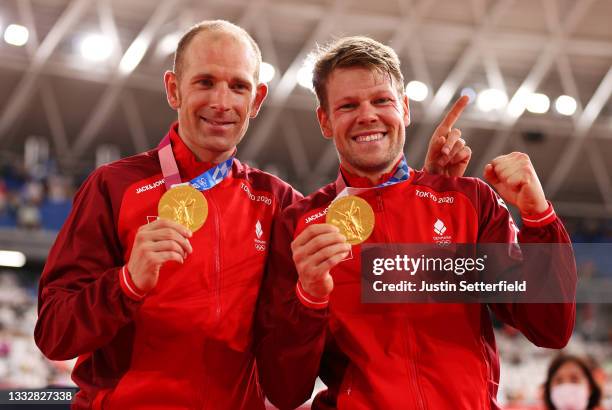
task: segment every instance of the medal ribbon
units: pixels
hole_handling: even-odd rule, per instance
[[[169,136],[167,134],[161,142],[158,152],[160,164],[164,178],[165,185],[167,190],[171,189],[174,185],[181,185],[181,179],[176,160],[173,153]],[[212,188],[218,184],[229,175],[234,157],[233,155],[229,159],[204,172],[190,181],[185,183],[200,191],[204,191]]]
[[[350,195],[354,195],[371,190],[393,185],[407,181],[410,176],[411,170],[408,166],[404,155],[402,158],[394,174],[389,180],[374,187],[362,188],[351,187],[347,186],[341,173],[340,174],[336,182],[336,188],[339,193],[334,200]]]

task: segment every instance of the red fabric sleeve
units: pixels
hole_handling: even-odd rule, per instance
[[[508,303],[488,304],[492,311],[505,323],[518,329],[536,346],[558,349],[564,347],[570,339],[575,324],[575,302],[571,303]],[[521,247],[522,260],[518,266],[525,271],[540,271],[554,276],[547,281],[547,285],[555,286],[560,294],[571,295],[575,299],[577,276],[574,256],[570,246],[556,248],[552,247]],[[479,242],[490,243],[504,243],[514,236],[515,227],[509,212],[497,195],[488,185],[481,183],[479,188],[480,192],[480,225]],[[548,243],[572,243],[562,223],[556,216],[551,204],[544,215],[534,215],[531,223],[525,223],[517,236],[519,244]]]
[[[296,285],[296,294],[300,302],[307,307],[314,309],[324,309],[328,306],[329,300],[329,296],[322,298],[318,298],[311,295],[306,292],[303,288],[299,279]]]
[[[120,285],[125,295],[133,299],[138,301],[142,299],[146,296],[146,293],[139,289],[133,281],[130,272],[125,264],[119,271],[119,277]]]
[[[116,232],[116,226],[110,193],[102,177],[103,167],[91,175],[76,195],[71,212],[50,251],[39,285],[38,318],[34,334],[36,343],[45,356],[53,360],[66,360],[95,350],[109,343],[120,328],[131,321],[134,313],[142,303],[127,296],[120,284],[120,270],[124,264],[122,248]]]
[[[548,208],[544,211],[540,213],[534,214],[521,214],[521,218],[525,226],[532,227],[542,227],[547,225],[557,219],[556,214],[551,204],[548,200]]]
[[[293,226],[289,217],[285,215],[278,218],[272,231],[270,252],[266,271],[259,296],[256,318],[255,334],[257,362],[261,384],[268,399],[280,409],[294,409],[310,398],[319,370],[319,366],[325,343],[326,330],[328,321],[328,309],[312,309],[301,303],[296,294],[296,285],[298,277],[292,258],[290,244],[293,239]]]

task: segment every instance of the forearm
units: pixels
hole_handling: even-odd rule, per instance
[[[319,364],[324,348],[328,317],[327,303],[314,306],[320,309],[307,306],[298,298],[297,289],[298,274],[292,259],[292,252],[289,245],[292,237],[290,226],[279,223],[275,227],[272,237],[270,254],[259,296],[255,325],[255,348],[260,379],[264,392],[271,402],[281,409],[295,408],[310,398],[319,370]]]
[[[34,334],[37,345],[46,356],[53,360],[66,360],[94,350],[107,344],[115,335],[120,328],[130,322],[134,314],[143,302],[127,295],[120,283],[121,279],[121,268],[117,267],[103,272],[99,277],[77,290],[71,289],[52,282],[47,284],[40,294],[39,315]],[[68,272],[64,272],[62,276],[67,277],[72,275]]]
[[[521,247],[523,256],[522,269],[523,277],[527,278],[532,285],[539,284],[543,289],[534,291],[528,302],[537,302],[540,298],[556,299],[564,303],[527,303],[499,304],[491,307],[504,321],[520,330],[530,341],[541,347],[558,348],[564,347],[570,339],[575,324],[575,294],[577,282],[576,267],[569,237],[560,220],[556,219],[542,226],[525,225],[519,234],[519,242],[525,246]],[[546,275],[545,278],[536,278],[535,275]]]
[[[275,311],[283,314],[268,313],[265,318],[260,316],[260,321],[264,320],[268,322],[267,331],[262,334],[258,344],[257,353],[257,360],[261,382],[266,395],[272,403],[281,409],[288,409],[297,407],[310,398],[314,387],[315,381],[318,376],[321,357],[324,349],[328,315],[327,309],[316,310],[305,306],[294,296],[288,296],[283,302],[277,305]]]

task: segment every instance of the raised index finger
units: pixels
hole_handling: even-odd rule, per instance
[[[465,95],[459,98],[454,104],[441,123],[440,122],[439,128],[446,129],[446,132],[449,132],[459,118],[462,113],[469,102],[469,97]]]

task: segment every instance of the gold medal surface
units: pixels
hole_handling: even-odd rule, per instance
[[[183,185],[172,188],[164,193],[158,204],[158,214],[160,218],[174,221],[186,227],[194,232],[201,228],[206,220],[208,215],[208,207],[206,199],[201,192],[190,186]]]
[[[352,245],[360,244],[369,238],[374,228],[375,222],[374,212],[367,201],[358,196],[351,195],[335,200],[331,205],[326,216],[326,222],[337,226],[342,234],[347,238],[347,242]]]

